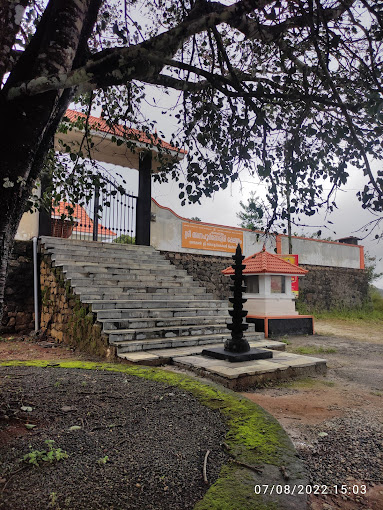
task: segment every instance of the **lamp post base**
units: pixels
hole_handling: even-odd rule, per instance
[[[257,348],[253,348],[246,352],[242,353],[234,353],[226,350],[222,347],[223,348],[218,348],[204,349],[201,354],[212,358],[219,359],[231,362],[242,362],[254,360],[264,359],[268,359],[272,358],[273,354],[271,351],[264,349]]]

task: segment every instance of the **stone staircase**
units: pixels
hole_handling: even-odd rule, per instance
[[[216,299],[188,275],[186,271],[174,266],[152,247],[70,240],[50,237],[41,237],[41,243],[44,247],[44,252],[50,254],[53,266],[62,268],[63,274],[82,303],[90,305],[109,340],[109,343],[117,348],[117,355],[132,361],[148,360],[150,356],[142,356],[143,352],[151,351],[162,352],[166,359],[166,351],[182,348],[184,352],[189,349],[190,354],[198,352],[207,344],[222,344],[230,335],[226,325],[230,320],[227,303]],[[254,325],[249,325],[249,329],[245,334],[249,341],[258,341],[265,336],[254,331]]]

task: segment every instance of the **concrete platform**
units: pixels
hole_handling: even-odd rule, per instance
[[[155,366],[169,364],[192,372],[221,384],[235,391],[242,391],[252,387],[262,386],[266,383],[276,381],[284,381],[292,378],[323,374],[327,372],[326,360],[318,358],[284,352],[286,345],[282,342],[266,339],[253,342],[249,342],[251,347],[271,350],[273,358],[234,363],[223,360],[202,356],[204,345],[123,353],[118,356],[131,363]],[[213,344],[208,347],[222,347],[222,344]]]
[[[268,382],[277,381],[282,381],[297,377],[322,374],[326,373],[327,368],[326,364],[326,360],[312,357],[277,351],[273,350],[273,358],[265,360],[256,360],[234,364],[227,361],[219,360],[199,355],[192,355],[174,358],[173,363],[175,366],[195,372],[199,375],[210,379],[236,391],[242,391],[252,387],[261,386]]]
[[[168,364],[173,362],[180,357],[199,356],[206,347],[206,345],[201,344],[193,346],[171,348],[144,350],[133,352],[120,353],[119,357],[133,363],[148,365],[155,365]],[[251,348],[266,348],[278,351],[284,351],[286,347],[286,343],[265,339],[261,340],[253,341],[249,342]],[[209,344],[209,348],[217,348],[222,347],[223,342],[215,344]]]

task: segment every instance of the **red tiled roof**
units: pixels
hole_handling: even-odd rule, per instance
[[[74,211],[72,215],[73,219],[76,223],[75,227],[73,228],[73,232],[86,233],[93,234],[93,222],[83,207],[79,205],[73,205],[68,202],[60,202],[58,206],[53,207],[52,217],[58,218],[62,215],[68,216],[68,211],[67,207],[70,207],[74,209]],[[98,225],[98,234],[112,236],[116,236],[117,234],[111,230],[105,227],[99,222]]]
[[[278,255],[272,254],[263,249],[263,250],[251,256],[244,259],[243,264],[247,267],[243,270],[243,274],[249,274],[270,273],[279,274],[302,275],[306,274],[309,271],[282,259]],[[225,275],[229,275],[234,274],[234,269],[230,266],[221,272]]]
[[[185,153],[184,149],[178,149],[155,135],[148,135],[141,131],[118,124],[109,125],[104,119],[92,116],[89,116],[88,120],[88,124],[91,129],[119,137],[127,138],[131,140],[135,140],[142,143],[149,144],[169,150],[181,153]],[[63,121],[67,119],[71,122],[75,122],[79,119],[82,119],[86,120],[87,115],[83,113],[68,109],[65,114]]]

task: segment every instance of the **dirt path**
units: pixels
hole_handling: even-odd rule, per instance
[[[287,351],[309,354],[328,359],[328,376],[301,380],[245,394],[246,396],[263,407],[276,417],[289,434],[301,456],[305,459],[312,483],[329,486],[338,485],[347,487],[347,494],[311,496],[311,510],[334,510],[340,508],[347,510],[367,509],[383,510],[383,325],[379,324],[368,327],[341,321],[317,321],[316,331],[326,332],[327,336],[318,334],[311,337],[288,337]],[[364,490],[366,484],[367,494],[361,494]]]
[[[315,321],[315,330],[317,334],[326,336],[327,335],[342,336],[340,337],[348,338],[362,342],[375,343],[383,345],[383,323],[369,323],[366,328],[366,323],[357,321],[339,320],[319,320]]]
[[[28,335],[19,337],[11,335],[0,335],[0,360],[8,361],[15,360],[23,361],[34,360],[53,360],[57,359],[64,360],[70,359],[94,361],[99,361],[100,359],[78,351],[76,353],[73,348],[57,344],[56,342],[47,340],[39,341]]]

